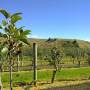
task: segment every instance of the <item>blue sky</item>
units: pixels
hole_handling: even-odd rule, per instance
[[[43,38],[55,37],[56,38],[64,38],[79,39],[86,40],[90,41],[90,0],[0,0],[0,7],[5,9],[9,11],[11,13],[18,12],[22,12],[23,20],[18,22],[17,25],[20,26],[22,25],[26,26],[27,29],[31,29],[32,31],[32,37]],[[0,21],[3,17],[0,13]]]

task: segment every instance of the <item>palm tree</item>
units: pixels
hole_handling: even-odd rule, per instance
[[[0,13],[2,13],[5,17],[6,18],[2,20],[2,24],[0,25],[0,29],[4,30],[3,31],[3,33],[0,33],[0,36],[4,38],[5,39],[3,43],[3,47],[4,46],[2,50],[2,54],[3,53],[7,52],[8,54],[8,58],[10,62],[10,69],[9,67],[10,71],[10,90],[12,90],[12,64],[13,56],[18,55],[20,52],[20,48],[21,48],[23,43],[28,44],[29,46],[28,38],[27,40],[27,35],[29,35],[31,31],[30,30],[26,30],[22,29],[25,27],[21,27],[17,28],[16,26],[16,22],[22,19],[21,14],[23,13],[16,13],[12,14],[12,15],[5,10],[1,9],[0,8]]]

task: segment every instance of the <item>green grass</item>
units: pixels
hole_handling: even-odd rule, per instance
[[[75,80],[88,79],[88,78],[90,75],[90,67],[86,67],[84,68],[77,68],[67,69],[63,69],[59,72],[57,73],[56,78],[58,80],[71,80],[71,79]],[[31,71],[24,71],[20,72],[14,72],[13,75],[13,83],[15,84],[17,82],[24,82],[28,83],[32,81],[33,76],[33,72]],[[38,74],[38,80],[41,81],[50,81],[52,74],[52,70],[42,70],[40,71],[39,69]],[[5,87],[9,86],[9,73],[7,72],[3,72],[2,74],[2,78],[3,86]]]

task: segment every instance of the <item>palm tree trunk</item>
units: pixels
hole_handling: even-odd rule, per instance
[[[80,67],[80,60],[78,60],[78,67]]]
[[[2,86],[1,75],[1,69],[0,71],[0,90],[2,90]]]
[[[19,54],[17,57],[17,71],[19,71]]]
[[[1,77],[0,78],[0,90],[2,90],[2,86]]]
[[[54,70],[53,73],[51,81],[51,83],[54,83],[55,78],[57,70]]]
[[[74,63],[74,58],[72,58],[73,60],[73,65]]]
[[[10,90],[12,90],[12,64],[10,59]]]
[[[12,85],[12,61],[11,54],[9,55],[10,65],[10,90],[13,90]]]
[[[21,62],[20,66],[22,67],[23,65],[23,53],[21,53],[21,60],[20,58]]]

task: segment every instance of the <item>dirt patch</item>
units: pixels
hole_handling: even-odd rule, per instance
[[[90,82],[85,83],[76,85],[72,85],[60,87],[54,87],[46,89],[41,89],[44,90],[90,90]]]

